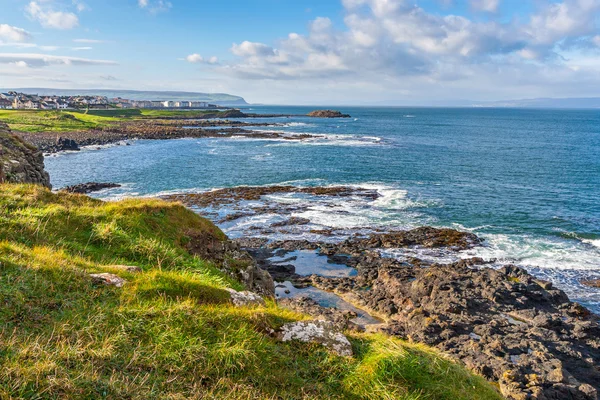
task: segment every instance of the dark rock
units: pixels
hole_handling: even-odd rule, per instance
[[[54,151],[79,151],[80,149],[79,145],[78,144],[75,140],[67,138],[59,137],[56,142],[55,148],[56,150]]]
[[[305,218],[296,217],[292,217],[288,219],[280,222],[273,223],[270,227],[280,227],[294,225],[305,225],[310,223],[310,220]]]
[[[0,122],[0,183],[28,183],[39,184],[46,187],[51,188],[49,174],[45,171],[43,155],[36,147],[24,141],[19,137],[13,134],[6,123]]]
[[[87,182],[89,183],[84,183],[66,187],[61,189],[61,191],[72,193],[86,194],[110,188],[117,188],[122,186],[114,183],[109,183]]]

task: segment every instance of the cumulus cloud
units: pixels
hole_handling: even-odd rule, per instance
[[[117,65],[115,61],[97,60],[82,58],[63,56],[58,56],[43,54],[37,54],[31,53],[27,54],[11,53],[0,53],[0,64],[13,64],[26,65],[32,67],[44,67],[56,65],[79,66],[106,66]]]
[[[13,42],[26,42],[32,39],[32,35],[24,29],[16,27],[6,24],[0,24],[0,42],[4,41]]]
[[[307,34],[290,33],[287,38],[280,39],[274,45],[245,41],[233,45],[230,51],[238,60],[222,67],[223,72],[247,78],[264,79],[334,78],[339,79],[345,76],[366,81],[370,79],[400,79],[404,77],[421,77],[430,81],[455,81],[469,78],[469,74],[482,73],[484,67],[491,73],[499,66],[530,68],[530,62],[547,63],[548,67],[561,68],[558,52],[585,39],[589,43],[594,43],[599,32],[597,24],[600,0],[564,0],[558,3],[548,2],[528,17],[497,20],[493,18],[482,20],[460,15],[430,13],[410,0],[342,0],[345,12],[343,29],[336,29],[328,18],[318,18],[311,22]],[[471,0],[472,7],[483,12],[496,13],[500,0]]]
[[[210,57],[207,59],[197,53],[195,53],[187,56],[185,59],[187,62],[192,63],[213,64],[218,64],[218,58],[215,56]]]
[[[71,12],[56,11],[41,3],[33,1],[27,5],[25,10],[27,15],[32,19],[37,20],[43,27],[64,30],[72,29],[79,26],[79,19],[77,15]]]

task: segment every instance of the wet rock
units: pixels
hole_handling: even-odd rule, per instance
[[[264,306],[265,302],[263,298],[257,294],[252,292],[246,291],[239,292],[233,289],[226,289],[230,294],[232,303],[237,306]]]
[[[295,217],[294,217],[289,218],[289,219],[271,224],[271,227],[281,227],[293,225],[305,225],[310,223],[310,220],[305,218]]]
[[[114,274],[108,273],[100,273],[96,274],[90,274],[93,284],[97,285],[101,285],[114,286],[119,288],[124,286],[123,285],[128,282],[124,279]]]
[[[106,189],[111,188],[117,188],[122,186],[115,183],[109,183],[87,182],[89,183],[84,183],[66,187],[61,189],[61,191],[72,193],[86,194]]]
[[[579,282],[582,284],[582,285],[594,288],[600,288],[600,279],[594,279],[590,280],[583,280]]]
[[[323,118],[350,118],[351,116],[347,114],[344,114],[339,111],[331,110],[316,110],[306,114],[310,117]]]
[[[54,150],[55,152],[62,151],[79,151],[80,149],[79,145],[78,144],[75,140],[67,138],[61,137],[59,137],[56,141],[56,142],[54,146]]]
[[[374,234],[365,239],[349,239],[345,244],[349,246],[361,249],[382,248],[396,248],[412,246],[421,246],[427,248],[435,248],[446,247],[455,250],[462,250],[470,248],[480,244],[481,240],[474,234],[446,228],[421,227],[411,230],[380,234]]]
[[[334,196],[338,197],[359,196],[375,199],[379,196],[376,191],[359,188],[348,187],[344,186],[320,187],[273,186],[250,187],[242,186],[240,187],[226,188],[200,193],[189,193],[164,196],[164,199],[172,201],[180,201],[187,205],[204,208],[226,204],[232,204],[241,201],[260,200],[263,196],[281,193],[299,193],[310,194],[318,196]]]
[[[283,325],[277,335],[280,340],[284,342],[296,340],[308,343],[318,343],[340,356],[352,356],[353,352],[351,344],[343,333],[336,329],[333,323],[326,321],[314,320],[316,321],[301,321],[290,323]]]

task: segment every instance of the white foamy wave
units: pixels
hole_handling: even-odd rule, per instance
[[[307,146],[305,145],[314,146],[355,146],[360,147],[381,145],[383,139],[375,136],[363,136],[344,134],[317,134],[309,133],[310,135],[314,135],[314,137],[293,141],[285,140],[285,142],[272,145],[273,146]],[[282,132],[291,136],[298,134],[287,132]]]
[[[501,264],[514,263],[519,265],[560,270],[600,270],[600,252],[595,248],[591,249],[581,242],[556,238],[545,238],[520,235],[492,234],[480,234],[482,238],[486,239],[486,245],[469,250],[463,253],[469,257],[481,257],[487,260],[495,260]]]
[[[585,243],[589,244],[599,249],[600,249],[600,239],[581,239],[582,242]]]

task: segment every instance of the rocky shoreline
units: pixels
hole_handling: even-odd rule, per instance
[[[366,234],[356,233],[341,241],[321,240],[270,240],[264,234],[284,232],[291,227],[304,227],[308,222],[304,219],[292,216],[286,220],[255,231],[256,235],[247,235],[234,241],[239,248],[251,254],[261,268],[269,272],[279,286],[283,282],[290,282],[297,288],[311,287],[336,294],[340,299],[382,320],[379,324],[361,326],[352,321],[356,314],[321,306],[315,299],[300,296],[278,300],[281,305],[329,322],[344,329],[379,331],[408,340],[434,346],[492,382],[497,382],[503,395],[509,399],[596,399],[600,384],[600,330],[599,317],[580,305],[569,300],[565,293],[546,281],[537,279],[522,268],[512,265],[492,269],[484,259],[468,258],[450,263],[441,260],[418,258],[410,250],[417,248],[456,254],[486,244],[474,234],[448,229],[425,227],[409,230],[391,230]],[[202,193],[167,196],[168,200],[179,201],[201,212],[226,207],[234,211],[225,217],[217,213],[207,214],[217,222],[224,223],[263,213],[291,214],[298,211],[298,206],[256,206],[249,210],[240,205],[245,202],[251,203],[266,196],[281,193],[349,198],[355,195],[377,200],[378,192],[352,187],[319,187],[268,186],[228,188]],[[299,274],[294,265],[300,252],[307,252],[332,264],[344,266],[356,273],[341,277]],[[394,258],[386,254],[389,249],[408,252],[406,257]],[[326,239],[332,232],[320,232]]]
[[[247,114],[237,110],[230,110],[223,112],[206,114],[187,118],[182,116],[153,118],[144,118],[132,121],[122,121],[105,128],[97,130],[66,132],[14,132],[19,136],[42,151],[47,154],[65,151],[79,151],[82,147],[93,146],[101,146],[140,139],[159,140],[190,138],[222,138],[241,137],[255,139],[304,140],[318,138],[320,135],[299,134],[287,134],[271,131],[260,131],[252,130],[253,127],[284,126],[280,123],[244,122],[230,119],[245,118],[272,118],[293,117],[293,115],[271,114]],[[318,118],[344,118],[350,116],[337,111],[327,110],[317,110],[306,116]]]

